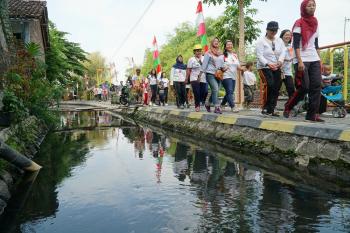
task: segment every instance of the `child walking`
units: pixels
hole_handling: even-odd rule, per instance
[[[254,73],[252,72],[253,70],[253,63],[251,62],[247,62],[246,66],[246,70],[243,75],[244,92],[245,98],[245,106],[248,110],[249,108],[249,106],[254,99],[254,91],[256,87],[256,77]]]

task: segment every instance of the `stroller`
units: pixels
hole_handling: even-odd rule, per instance
[[[347,112],[345,108],[345,102],[343,98],[342,89],[342,85],[331,85],[333,86],[328,86],[322,89],[320,94],[330,102],[335,105],[335,107],[332,111],[332,114],[334,118],[343,118],[346,116]]]
[[[328,85],[323,87],[321,91],[321,95],[328,101],[335,105],[335,107],[332,111],[332,116],[335,118],[343,118],[346,116],[347,112],[345,108],[345,102],[343,98],[342,89],[342,85],[338,82],[343,78],[340,76],[334,76],[336,75],[332,76],[326,79],[323,79],[323,83],[327,83],[326,82],[325,80],[330,81]],[[299,102],[296,106],[292,109],[291,114],[295,117],[300,113],[307,111],[308,105],[309,103],[309,99],[308,95],[305,95],[304,100]]]

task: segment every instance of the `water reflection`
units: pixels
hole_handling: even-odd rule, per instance
[[[96,116],[104,116],[104,113],[82,113],[76,114],[68,114],[61,119],[63,132],[52,134],[45,140],[38,157],[45,168],[31,186],[26,197],[19,195],[13,199],[6,213],[0,221],[0,232],[163,232],[350,232],[350,200],[307,188],[289,185],[276,180],[272,174],[236,161],[221,154],[187,143],[184,138],[174,138],[154,131],[147,127],[137,127],[109,116],[103,119],[103,123],[96,121]],[[118,128],[110,128],[100,127],[111,125],[114,121],[118,122]],[[26,198],[25,205],[15,205]]]

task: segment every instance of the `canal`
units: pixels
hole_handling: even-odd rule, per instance
[[[350,196],[323,191],[311,185],[305,185],[284,181],[283,174],[275,174],[235,158],[234,154],[226,154],[209,149],[189,138],[178,136],[143,125],[132,124],[102,111],[88,111],[86,112],[65,112],[61,118],[61,128],[47,136],[35,160],[44,167],[37,175],[25,176],[17,186],[17,190],[4,214],[0,219],[0,232],[40,232],[44,233],[67,232],[81,233],[98,232],[145,233],[200,232],[350,232]]]

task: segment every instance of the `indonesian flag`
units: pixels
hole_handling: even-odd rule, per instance
[[[199,0],[197,7],[196,15],[197,13],[196,25],[198,29],[197,34],[201,39],[201,43],[202,47],[206,53],[208,50],[208,45],[207,40],[206,29],[204,19],[202,6],[202,2],[200,1]]]
[[[160,62],[159,53],[156,37],[154,35],[153,44],[152,42],[153,46],[153,66],[156,70],[157,74],[161,72],[161,66]]]

